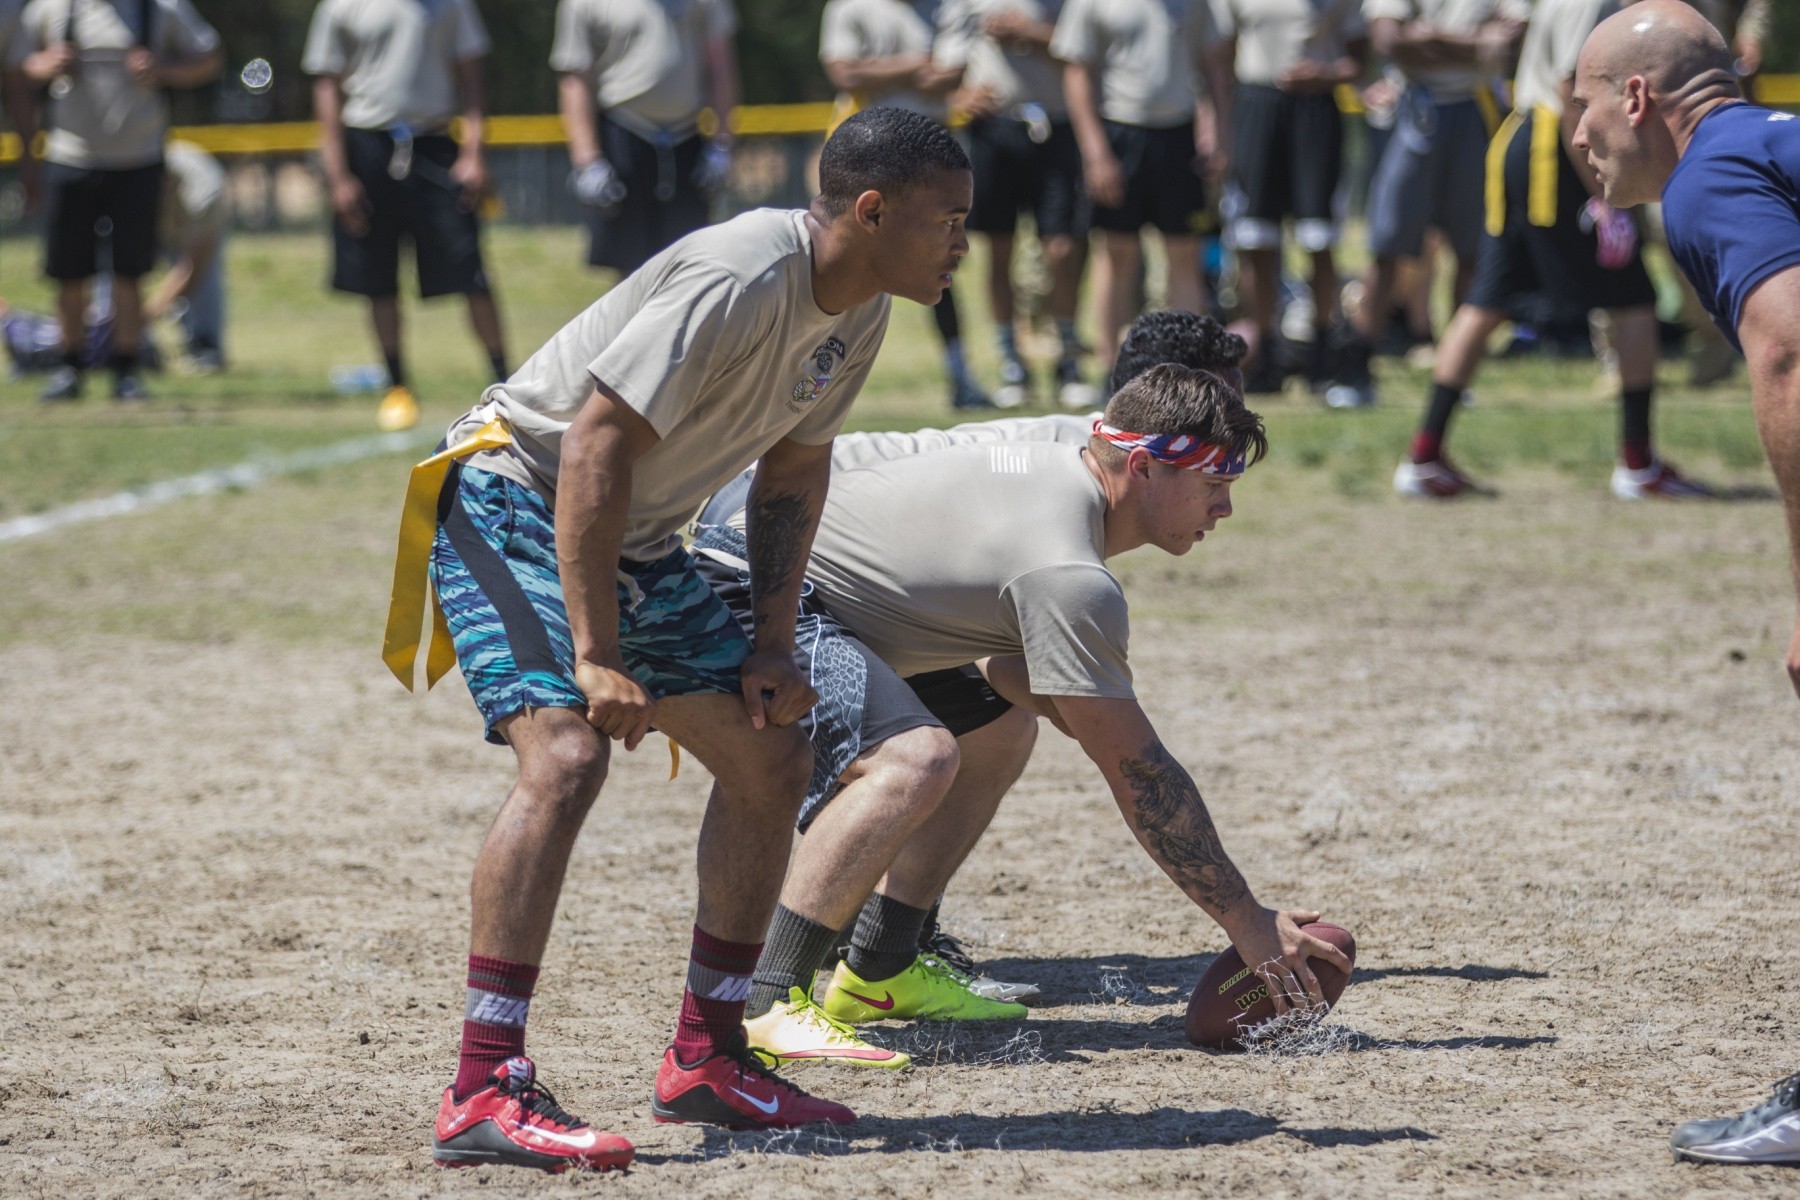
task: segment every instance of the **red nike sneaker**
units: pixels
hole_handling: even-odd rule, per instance
[[[706,1123],[733,1129],[780,1129],[817,1123],[846,1124],[856,1121],[856,1114],[845,1106],[816,1098],[780,1078],[754,1055],[741,1029],[723,1050],[690,1067],[681,1065],[672,1046],[667,1050],[657,1077],[652,1106],[653,1118],[660,1123]]]
[[[518,1055],[498,1066],[490,1077],[490,1084],[457,1104],[452,1089],[446,1088],[435,1125],[432,1159],[441,1167],[461,1167],[497,1164],[531,1167],[557,1174],[572,1168],[602,1170],[629,1166],[635,1150],[626,1138],[597,1131],[559,1107],[550,1092],[536,1081],[532,1060]]]

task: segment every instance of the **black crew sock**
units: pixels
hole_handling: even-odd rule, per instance
[[[788,1001],[793,986],[809,993],[814,976],[830,952],[838,936],[837,930],[799,915],[784,906],[778,905],[754,972],[745,1015],[748,1020],[763,1016],[777,1003]]]
[[[925,920],[921,925],[920,936],[920,950],[926,949],[926,941],[937,933],[939,926],[939,917],[944,893],[940,892],[927,912]]]
[[[1456,386],[1433,382],[1429,407],[1423,429],[1441,441],[1446,435],[1453,415],[1459,403],[1463,389]]]
[[[919,937],[930,910],[907,905],[875,892],[865,904],[859,915],[847,960],[851,970],[866,981],[874,982],[894,977],[909,967],[919,952]]]
[[[503,382],[511,375],[503,351],[492,351],[488,354],[495,382]]]
[[[1461,390],[1452,386],[1434,383],[1425,419],[1414,435],[1410,455],[1412,462],[1421,464],[1440,461],[1443,453],[1442,447],[1451,418],[1460,400]]]
[[[83,371],[85,366],[83,352],[79,349],[61,352],[61,364],[79,373]]]
[[[121,352],[115,351],[108,358],[108,368],[116,378],[123,378],[136,372],[138,364],[138,352]]]
[[[387,353],[383,352],[389,379],[389,387],[406,387],[407,383],[402,358],[399,352]]]
[[[1629,468],[1641,470],[1651,465],[1651,419],[1652,389],[1635,389],[1622,392],[1622,409],[1621,436],[1622,454]]]

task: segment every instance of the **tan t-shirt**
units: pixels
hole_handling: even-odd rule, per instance
[[[140,85],[125,72],[124,58],[132,47],[143,42],[159,56],[183,61],[209,54],[219,46],[219,36],[187,0],[155,0],[150,7],[148,42],[133,26],[140,8],[134,0],[33,0],[22,12],[15,51],[18,58],[69,39],[77,48],[79,61],[66,96],[49,98],[45,161],[83,169],[125,170],[152,165],[161,160],[169,113],[162,89]]]
[[[444,131],[459,109],[456,65],[488,55],[491,43],[473,0],[322,0],[313,14],[301,66],[307,74],[339,76],[344,94],[343,123],[352,128],[380,130],[404,123],[416,134]]]
[[[1123,589],[1103,562],[1105,497],[1075,446],[1042,441],[960,446],[893,459],[864,469],[835,473],[807,573],[828,610],[902,676],[954,667],[987,655],[1024,653],[1033,692],[1048,695],[1133,697],[1128,657],[1129,613]]]
[[[1403,23],[1421,21],[1443,32],[1469,36],[1487,22],[1504,19],[1527,21],[1531,16],[1530,0],[1364,0],[1362,13],[1365,23],[1371,24],[1378,19],[1392,19]],[[1429,90],[1436,101],[1445,102],[1468,99],[1487,78],[1471,63],[1409,70],[1395,67],[1405,79]]]
[[[1047,416],[997,419],[960,424],[946,429],[924,428],[911,431],[865,431],[839,435],[832,447],[832,470],[839,471],[859,469],[895,459],[952,447],[1010,442],[1052,442],[1085,447],[1092,436],[1092,418],[1067,414],[1055,414]]]
[[[884,294],[835,316],[821,311],[812,297],[812,242],[802,211],[762,209],[696,232],[663,251],[563,327],[507,380],[488,389],[479,405],[450,427],[452,445],[494,415],[507,419],[514,445],[472,457],[469,463],[532,487],[554,505],[562,436],[599,382],[647,419],[662,440],[636,462],[622,553],[628,559],[651,561],[677,548],[680,532],[711,494],[782,439],[820,445],[831,442],[873,364],[886,328],[890,300]]]
[[[1350,43],[1366,36],[1359,0],[1211,0],[1213,22],[1220,38],[1236,38],[1235,73],[1238,82],[1272,87],[1281,73],[1302,60],[1327,63],[1342,57]]]
[[[820,41],[820,59],[822,63],[845,62],[910,54],[931,54],[939,7],[938,0],[830,0],[823,12]],[[859,93],[854,97],[840,97],[840,103],[859,102],[861,107],[889,106],[919,112],[942,121],[946,114],[945,100],[902,88],[889,91]]]
[[[1618,0],[1538,0],[1524,39],[1514,85],[1514,108],[1522,113],[1544,105],[1560,115],[1562,109],[1561,84],[1573,78],[1581,48],[1594,27],[1619,9]]]
[[[1202,59],[1206,48],[1215,38],[1208,0],[1067,0],[1058,20],[1050,49],[1057,60],[1088,65],[1099,75],[1099,111],[1106,121],[1148,128],[1172,128],[1192,121],[1202,78]]]
[[[1062,9],[1062,0],[947,0],[940,11],[933,56],[937,66],[964,69],[963,86],[990,91],[1004,109],[1027,103],[1038,104],[1053,121],[1065,118],[1067,109],[1062,86],[1062,64],[1046,53],[1026,53],[1008,49],[983,31],[986,20],[1014,10],[1029,20],[1054,24]]]
[[[167,143],[165,150],[165,171],[159,221],[159,246],[181,253],[222,237],[230,216],[226,193],[226,174],[218,160],[198,145],[178,140]]]
[[[558,73],[576,73],[592,78],[601,110],[628,113],[651,126],[672,131],[690,130],[707,102],[705,68],[707,44],[734,34],[738,22],[730,0],[561,0],[557,9],[555,38],[549,64]]]

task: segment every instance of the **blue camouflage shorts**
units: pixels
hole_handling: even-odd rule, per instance
[[[430,565],[431,580],[453,638],[459,666],[485,722],[487,741],[504,744],[494,725],[528,707],[586,708],[586,699],[574,680],[572,640],[556,562],[553,514],[538,493],[499,474],[457,466],[449,475],[441,495]],[[752,647],[730,610],[697,573],[685,548],[651,562],[619,561],[620,650],[627,668],[656,697],[739,692],[739,668]]]

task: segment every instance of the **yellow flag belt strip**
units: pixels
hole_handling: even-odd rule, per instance
[[[459,443],[429,457],[412,468],[404,500],[382,652],[383,661],[403,686],[413,692],[426,602],[429,557],[437,528],[437,509],[444,482],[453,463],[471,455],[511,444],[511,435],[503,420],[495,417]],[[454,645],[435,592],[431,595],[432,625],[426,656],[426,691],[455,665]],[[680,745],[669,737],[670,779],[676,778],[680,767]]]

